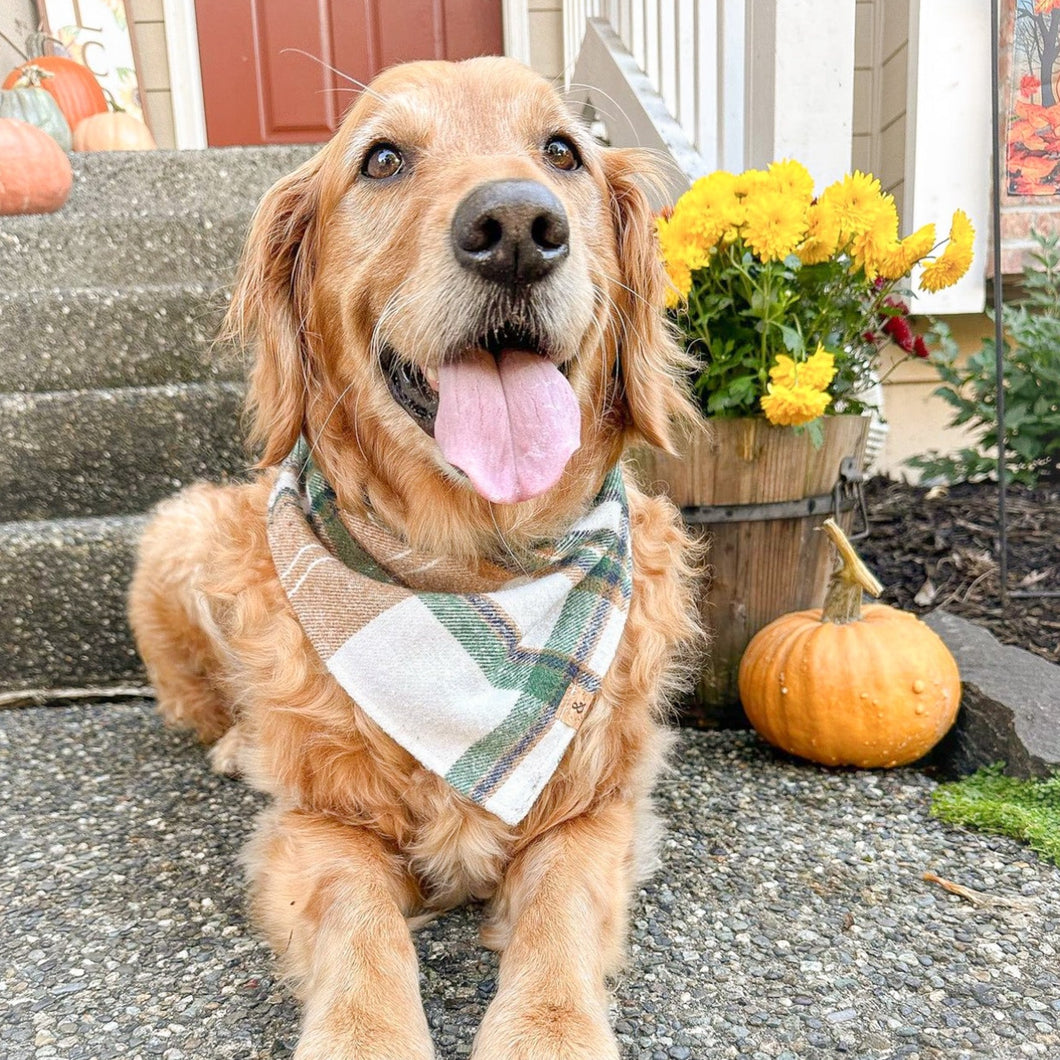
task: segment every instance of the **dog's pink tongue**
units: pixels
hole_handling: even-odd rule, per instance
[[[558,481],[570,456],[580,446],[580,413],[577,400],[567,380],[549,359],[534,353],[506,349],[497,357],[485,350],[471,350],[458,362],[439,368],[439,405],[435,423],[435,438],[448,462],[464,471],[480,495],[495,503],[514,503],[530,499],[548,490]]]

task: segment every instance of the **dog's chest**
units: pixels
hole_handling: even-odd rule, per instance
[[[444,908],[469,899],[486,899],[494,893],[509,860],[513,837],[508,826],[459,794],[441,778],[425,770],[417,769],[411,778],[407,796],[407,807],[413,823],[401,848],[430,903]]]

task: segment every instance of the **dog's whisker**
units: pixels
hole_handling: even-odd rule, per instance
[[[369,95],[383,102],[387,101],[386,97],[375,91],[370,86],[339,69],[324,60],[319,56],[299,48],[291,47],[282,48],[280,54],[299,54],[317,63],[323,68],[333,73],[354,85],[361,92]]]
[[[613,119],[614,115],[598,106],[595,101],[595,97],[602,97],[611,103],[625,122],[627,127],[636,135],[636,128],[625,110],[612,95],[595,86],[580,82],[571,82],[569,86],[562,94],[567,101],[576,89],[588,90],[594,96],[594,101],[590,104],[593,110],[607,119]],[[639,136],[637,136],[638,143],[639,147]]]
[[[504,551],[516,569],[524,576],[529,576],[530,572],[522,561],[512,548],[505,533],[501,528],[497,520],[495,506],[491,503],[488,507],[491,520],[495,529],[498,542],[502,545]],[[518,530],[518,524],[514,524],[511,530]]]
[[[311,457],[317,451],[320,442],[324,435],[332,417],[344,398],[355,387],[355,382],[351,381],[336,397],[318,430],[315,437],[307,440]],[[368,457],[358,437],[358,443],[362,457],[367,462]],[[356,416],[353,420],[355,434],[358,426]]]

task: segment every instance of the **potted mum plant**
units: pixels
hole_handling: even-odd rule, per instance
[[[713,632],[711,655],[700,680],[695,705],[700,721],[723,722],[738,709],[737,670],[744,647],[757,630],[782,613],[820,604],[829,573],[828,543],[815,531],[832,511],[841,471],[861,471],[871,414],[878,410],[881,351],[892,343],[907,355],[926,357],[929,350],[910,325],[901,285],[918,268],[920,288],[932,291],[954,284],[970,267],[974,230],[965,212],[955,211],[944,250],[931,223],[900,239],[896,203],[873,176],[854,171],[815,195],[811,174],[795,160],[737,174],[719,171],[697,181],[658,222],[659,245],[670,277],[669,308],[696,364],[692,387],[710,427],[681,460],[654,453],[641,457],[645,481],[665,487],[690,521],[711,532],[710,580],[703,602],[704,620]]]

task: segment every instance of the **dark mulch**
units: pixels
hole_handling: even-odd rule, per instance
[[[1000,603],[998,491],[995,483],[963,484],[947,488],[922,488],[877,477],[865,484],[871,531],[870,539],[858,543],[859,552],[887,588],[882,601],[919,614],[941,607],[989,629],[999,640],[1031,651],[1055,663],[1060,661],[1060,597],[1010,598],[1006,608]],[[1014,485],[1007,490],[1009,591],[1060,591],[1060,485],[1053,484],[1033,490]]]

